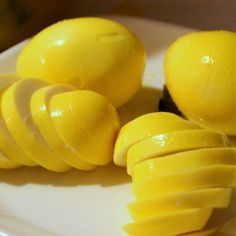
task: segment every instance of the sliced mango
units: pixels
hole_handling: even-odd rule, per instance
[[[133,203],[128,204],[128,208],[129,212],[134,220],[141,220],[170,212],[186,209],[195,208],[223,208],[228,207],[230,201],[231,195],[231,188],[211,188],[209,189],[203,189],[191,191],[186,191],[173,193],[169,193],[158,195],[154,197],[141,201],[137,201]]]
[[[91,91],[81,90],[82,91],[69,92],[56,95],[51,99],[50,106],[51,117],[58,132],[65,143],[83,160],[96,165],[104,165],[109,163],[112,159],[113,150],[116,136],[119,129],[119,119],[115,109],[103,96]]]
[[[171,236],[179,234],[182,234],[194,231],[198,231],[204,228],[208,221],[210,217],[212,212],[212,208],[204,208],[200,209],[198,208],[196,209],[190,209],[172,212],[173,213],[168,213],[157,216],[126,225],[124,228],[127,233],[131,236],[152,236],[156,235],[165,236]]]
[[[187,170],[177,174],[161,175],[158,177],[138,182],[133,182],[132,187],[135,196],[138,200],[142,200],[156,196],[161,194],[178,192],[182,191],[195,190],[203,188],[226,187],[236,186],[236,167],[227,165],[220,165],[218,166],[213,166],[207,167],[191,170]]]
[[[159,157],[142,162],[134,166],[132,173],[132,178],[134,182],[138,181],[142,181],[149,178],[153,178],[159,175],[172,174],[181,172],[186,170],[190,170],[196,168],[205,167],[213,165],[236,165],[236,148],[208,148],[204,149],[201,149],[189,151],[182,152],[164,156],[165,157]]]
[[[154,157],[158,157],[178,152],[203,148],[216,147],[224,147],[228,146],[228,140],[226,136],[220,133],[206,130],[185,130],[183,131],[176,131],[158,135],[147,138],[133,145],[129,150],[127,156],[127,169],[128,173],[131,173],[133,167],[140,162]]]
[[[20,146],[30,157],[33,161],[47,169],[54,171],[67,171],[70,167],[65,163],[59,159],[46,143],[40,133],[32,119],[30,111],[30,99],[33,93],[38,89],[43,87],[47,85],[46,81],[42,81],[37,79],[25,79],[19,81],[15,83],[9,88],[5,92],[2,97],[1,106],[3,117],[7,127],[15,140]]]
[[[19,163],[20,164],[29,165],[27,166],[32,166],[36,165],[36,163],[32,161],[28,155],[21,149],[12,137],[6,126],[2,117],[1,110],[0,112],[0,149],[3,152],[1,156],[6,155],[6,157],[1,157],[4,159],[3,162],[4,163],[2,168],[5,168],[4,167],[6,163],[8,167],[19,167]],[[2,97],[2,96],[6,89],[14,83],[19,79],[17,76],[9,74],[1,74],[0,77],[0,101]],[[9,161],[12,160],[12,163]]]
[[[68,147],[64,142],[58,133],[53,123],[52,119],[50,115],[49,107],[49,103],[52,97],[56,95],[64,92],[73,91],[74,89],[73,87],[65,85],[49,85],[51,86],[44,87],[35,91],[32,96],[31,101],[31,113],[33,121],[40,131],[41,134],[51,149],[55,152],[57,156],[69,165],[78,169],[83,170],[90,170],[96,168],[96,166],[84,161],[77,156],[75,152]]]
[[[193,123],[189,121],[185,120],[178,116],[171,113],[163,112],[156,112],[141,116],[128,123],[122,127],[119,133],[118,137],[116,141],[114,153],[114,161],[116,165],[126,166],[127,153],[129,148],[134,144],[145,138],[155,135],[169,132],[177,130],[195,129],[199,129],[199,127]]]
[[[3,169],[13,169],[17,168],[21,166],[21,164],[15,162],[10,159],[4,154],[0,152],[0,168]]]

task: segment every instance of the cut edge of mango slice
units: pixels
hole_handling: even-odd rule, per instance
[[[150,113],[139,117],[128,123],[122,127],[117,138],[114,151],[114,163],[121,166],[126,166],[128,149],[134,144],[148,137],[162,133],[170,132],[174,130],[198,129],[200,129],[200,127],[193,123],[187,120],[185,120],[178,116],[171,113],[163,112],[153,112],[155,113]]]
[[[146,180],[138,182],[133,182],[132,185],[133,192],[137,200],[143,200],[160,194],[194,190],[206,188],[213,188],[230,187],[236,185],[236,166],[224,165],[214,165],[216,166],[205,167],[192,170],[187,170],[176,174],[164,175]]]
[[[138,164],[133,167],[132,172],[132,177],[133,181],[145,180],[156,175],[175,174],[187,170],[215,165],[236,165],[236,148],[218,147],[220,148],[210,148],[200,149],[182,152],[177,153],[151,159],[145,161]]]
[[[228,147],[228,140],[226,136],[220,133],[212,131],[204,130],[185,130],[183,131],[176,131],[158,135],[147,138],[135,144],[128,150],[127,161],[127,169],[128,173],[131,173],[134,166],[142,161],[150,159],[150,158],[163,156],[178,152],[180,152],[197,149],[215,147]]]
[[[182,234],[190,232],[202,230],[207,223],[212,213],[212,208],[206,208],[198,209],[190,209],[169,213],[139,221],[134,222],[124,226],[124,230],[131,236],[140,236],[169,235],[175,235]]]
[[[11,165],[8,160],[9,166],[17,166],[16,163],[18,163],[21,165],[32,166],[36,166],[37,164],[31,160],[27,153],[23,151],[14,139],[11,134],[7,128],[3,119],[2,112],[1,110],[0,113],[0,148],[9,159],[13,161],[12,162]],[[0,99],[1,101],[3,95],[6,90],[16,82],[19,81],[19,77],[13,74],[0,74]]]
[[[47,85],[48,84],[44,81],[36,79],[23,79],[25,80],[20,80],[14,84],[6,90],[2,97],[1,106],[3,117],[7,127],[12,136],[18,144],[30,157],[33,161],[47,169],[58,172],[66,171],[71,168],[65,163],[61,161],[54,153],[49,147],[44,140],[39,131],[35,125],[32,119],[30,109],[30,99],[34,91]]]
[[[21,167],[22,165],[14,161],[13,161],[10,159],[5,155],[1,152],[0,153],[0,168],[3,169],[13,169]]]
[[[73,91],[76,89],[67,85],[58,84],[56,85],[50,85],[39,89],[34,92],[31,98],[31,103],[30,101],[31,108],[31,112],[32,118],[46,142],[59,158],[69,165],[75,168],[82,170],[91,170],[96,168],[96,166],[84,161],[77,156],[76,153],[71,150],[64,142],[57,131],[53,123],[53,121],[50,115],[49,106],[50,101],[52,97],[58,94],[61,94],[65,92]]]
[[[193,208],[223,208],[228,207],[229,203],[230,203],[231,193],[232,192],[230,188],[210,188],[208,189],[202,189],[190,191],[186,191],[173,193],[167,193],[152,197],[142,201],[142,200],[131,203],[127,205],[130,214],[134,220],[141,220],[171,212]]]

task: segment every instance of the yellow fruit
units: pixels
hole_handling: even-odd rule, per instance
[[[3,117],[7,127],[10,132],[12,136],[18,144],[30,157],[34,162],[42,166],[47,169],[54,171],[65,171],[70,168],[67,164],[60,160],[55,154],[49,147],[44,140],[35,124],[32,119],[30,109],[30,100],[33,93],[38,89],[43,87],[47,85],[45,81],[34,79],[24,79],[26,80],[21,80],[15,83],[10,87],[6,90],[2,97],[1,106]]]
[[[168,236],[177,235],[194,231],[198,231],[204,228],[210,217],[212,212],[212,208],[206,208],[200,209],[190,209],[168,213],[158,216],[149,218],[144,220],[137,221],[134,223],[129,224],[125,226],[125,231],[131,236],[155,236],[153,235]]]
[[[230,187],[236,185],[236,167],[229,165],[216,165],[209,167],[204,167],[197,169],[191,170],[187,170],[176,174],[162,175],[155,178],[152,178],[138,182],[133,182],[132,186],[135,197],[139,200],[143,200],[161,194],[200,189],[204,188],[225,187]]]
[[[185,130],[183,131],[176,131],[158,135],[147,138],[133,145],[129,150],[127,156],[127,168],[128,173],[131,173],[134,166],[142,161],[152,158],[157,157],[163,156],[174,153],[203,148],[218,147],[226,147],[228,144],[228,140],[226,136],[220,133],[215,132],[206,130]]]
[[[134,166],[132,172],[132,178],[134,182],[138,181],[142,181],[149,178],[153,178],[159,175],[169,174],[173,174],[181,172],[185,170],[192,170],[197,168],[210,166],[215,165],[236,165],[236,148],[227,148],[211,148],[201,149],[183,152],[173,154],[162,157],[156,157],[158,158],[148,160]]]
[[[165,75],[167,86],[171,95],[181,112],[191,120],[195,121],[202,127],[211,129],[233,135],[236,135],[236,105],[235,101],[236,97],[236,69],[235,65],[236,57],[236,33],[224,31],[210,31],[208,32],[197,32],[186,35],[180,38],[173,43],[168,50],[165,60]]]
[[[57,94],[60,94],[64,92],[73,91],[74,89],[73,87],[57,84],[59,85],[52,85],[36,90],[33,94],[31,98],[31,112],[32,118],[35,124],[38,128],[41,134],[51,149],[55,152],[58,157],[69,165],[78,169],[83,170],[90,170],[95,168],[96,166],[88,163],[80,159],[63,141],[59,135],[53,123],[51,116],[50,117],[49,104],[51,98]]]
[[[212,188],[210,189],[203,189],[191,191],[184,191],[175,193],[171,193],[163,194],[141,201],[137,201],[128,205],[128,209],[131,215],[134,220],[143,220],[152,217],[161,215],[170,212],[188,209],[195,208],[224,208],[229,206],[231,195],[231,188]]]
[[[19,167],[21,163],[22,164],[30,166],[35,165],[36,165],[29,157],[18,145],[12,137],[6,126],[2,117],[1,110],[0,112],[0,150],[3,152],[1,156],[2,168],[6,167],[7,168],[11,168]],[[9,87],[19,79],[17,76],[8,74],[1,74],[0,77],[0,101],[1,99],[3,94],[8,87]],[[4,159],[3,154],[4,153],[6,156]]]
[[[3,169],[13,169],[17,168],[21,166],[22,165],[18,163],[13,161],[10,159],[4,154],[0,152],[0,168]]]
[[[127,153],[129,148],[134,144],[142,140],[151,136],[163,133],[180,130],[193,129],[199,129],[199,127],[193,123],[183,119],[180,117],[171,113],[161,112],[156,112],[141,116],[128,123],[122,127],[119,133],[118,137],[116,141],[114,153],[114,162],[118,165],[125,166],[127,161]]]
[[[114,147],[115,139],[119,129],[119,119],[115,109],[108,101],[106,98],[101,95],[91,91],[83,90],[71,92],[56,95],[51,99],[50,106],[50,111],[53,122],[58,132],[65,143],[83,160],[96,165],[103,165],[107,164],[111,161]]]
[[[17,61],[17,72],[22,78],[31,77],[40,78],[53,83],[66,83],[74,86],[80,89],[86,89],[93,90],[107,97],[112,104],[117,107],[121,105],[131,98],[140,88],[144,69],[146,54],[144,47],[140,40],[130,31],[122,25],[109,19],[86,17],[88,18],[81,18],[65,20],[55,24],[45,29],[36,35],[21,52]]]

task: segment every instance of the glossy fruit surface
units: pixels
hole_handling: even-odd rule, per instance
[[[236,33],[224,31],[211,31],[207,32],[199,32],[188,34],[176,40],[169,48],[165,60],[165,79],[171,96],[181,112],[191,120],[197,122],[200,126],[233,135],[236,135],[236,103],[234,102],[236,98],[236,69],[235,65],[236,57]]]
[[[51,83],[66,83],[75,86],[76,88],[93,90],[107,97],[110,102],[116,107],[121,105],[131,98],[140,88],[145,64],[146,54],[144,47],[140,40],[130,31],[122,25],[114,21],[100,18],[86,17],[88,18],[81,18],[65,20],[51,26],[45,29],[35,36],[22,51],[19,56],[17,62],[17,72],[22,78],[33,77],[43,79]]]
[[[119,133],[118,137],[116,141],[114,153],[114,160],[115,164],[123,166],[127,165],[127,153],[130,147],[136,143],[146,138],[156,135],[173,131],[181,130],[200,129],[197,125],[193,123],[183,119],[180,117],[171,113],[160,112],[156,112],[141,116],[133,120],[122,127]]]
[[[127,156],[127,168],[128,173],[131,173],[133,167],[137,164],[143,161],[147,160],[151,158],[164,158],[165,155],[174,154],[172,153],[180,152],[197,149],[205,148],[224,147],[228,147],[228,140],[226,136],[220,133],[210,131],[206,130],[184,130],[182,131],[176,131],[157,135],[140,141],[133,145],[129,150]]]
[[[50,112],[56,129],[65,143],[83,160],[95,165],[104,165],[111,162],[114,148],[115,139],[119,129],[119,119],[115,109],[104,96],[91,91],[83,90],[70,92],[56,95],[51,99],[50,106]]]

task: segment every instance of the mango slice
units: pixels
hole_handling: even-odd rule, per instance
[[[6,126],[2,117],[2,113],[0,110],[0,150],[2,150],[2,155],[1,153],[3,164],[4,162],[2,169],[6,165],[9,167],[17,167],[21,166],[19,164],[21,164],[31,166],[37,165],[36,163],[32,161],[28,155],[20,148],[11,135]],[[0,101],[2,98],[2,96],[6,89],[8,88],[19,79],[17,76],[8,74],[1,74],[0,77]],[[7,155],[4,159],[3,155]],[[12,160],[12,163],[9,161]]]
[[[21,165],[21,164],[15,162],[10,159],[4,154],[0,152],[0,168],[3,169],[14,169],[22,166]]]
[[[105,97],[94,92],[85,90],[70,92],[56,95],[51,99],[50,106],[50,111],[53,122],[58,132],[65,143],[83,160],[96,165],[104,165],[109,163],[112,159],[113,150],[115,139],[119,129],[119,119],[116,111],[113,106],[109,103]]]
[[[69,165],[78,169],[83,170],[91,170],[97,167],[84,161],[77,156],[75,152],[67,146],[61,138],[56,129],[51,118],[49,108],[49,103],[52,97],[56,95],[61,93],[75,90],[73,87],[64,85],[49,85],[51,86],[44,87],[35,91],[32,96],[30,106],[31,104],[31,112],[32,118],[35,124],[38,128],[41,134],[49,146],[55,153],[59,158]]]
[[[47,169],[60,172],[68,170],[70,168],[65,162],[61,161],[49,147],[44,140],[35,124],[32,119],[30,109],[30,100],[33,93],[38,89],[43,87],[48,84],[44,81],[36,79],[24,79],[26,80],[21,80],[15,83],[10,87],[6,90],[2,97],[1,106],[3,117],[7,127],[10,132],[12,136],[19,145],[30,157],[33,161]]]
[[[228,140],[226,136],[222,134],[213,131],[203,130],[187,130],[183,131],[176,131],[168,133],[156,135],[138,142],[131,147],[128,152],[127,161],[128,173],[131,173],[133,166],[143,161],[155,157],[162,156],[178,152],[203,148],[216,147],[224,147],[228,146]]]
[[[168,213],[154,217],[149,218],[144,220],[137,221],[134,223],[129,224],[124,227],[125,231],[131,236],[151,236],[158,235],[167,236],[171,236],[179,234],[182,234],[194,231],[198,231],[204,228],[208,221],[210,217],[212,212],[212,208],[204,208],[200,209],[198,208],[190,209],[172,212],[173,213]]]
[[[170,212],[176,211],[193,208],[224,208],[229,206],[231,195],[231,188],[210,188],[208,189],[203,189],[191,191],[187,191],[172,193],[161,194],[147,199],[142,201],[137,201],[133,203],[128,204],[128,208],[129,212],[134,220],[142,220],[147,218],[156,216],[164,214]]]
[[[119,133],[118,137],[116,141],[114,153],[114,161],[116,165],[126,166],[127,156],[128,149],[134,144],[146,138],[156,135],[173,131],[181,130],[194,129],[199,129],[200,127],[189,121],[183,119],[176,115],[170,113],[162,112],[156,112],[141,116],[128,123],[122,127]]]
[[[182,191],[195,190],[203,188],[226,187],[231,187],[236,185],[236,167],[228,165],[220,165],[216,166],[205,167],[201,168],[192,170],[187,170],[180,173],[175,174],[163,175],[138,182],[133,182],[132,187],[135,197],[139,200],[143,200],[161,194],[178,192]]]
[[[191,170],[197,168],[210,166],[215,165],[236,165],[236,148],[207,148],[205,149],[201,149],[189,151],[182,152],[164,156],[165,157],[159,157],[142,162],[134,166],[132,172],[132,177],[133,181],[142,181],[149,178],[153,178],[159,175],[173,174],[181,172],[187,170]]]

